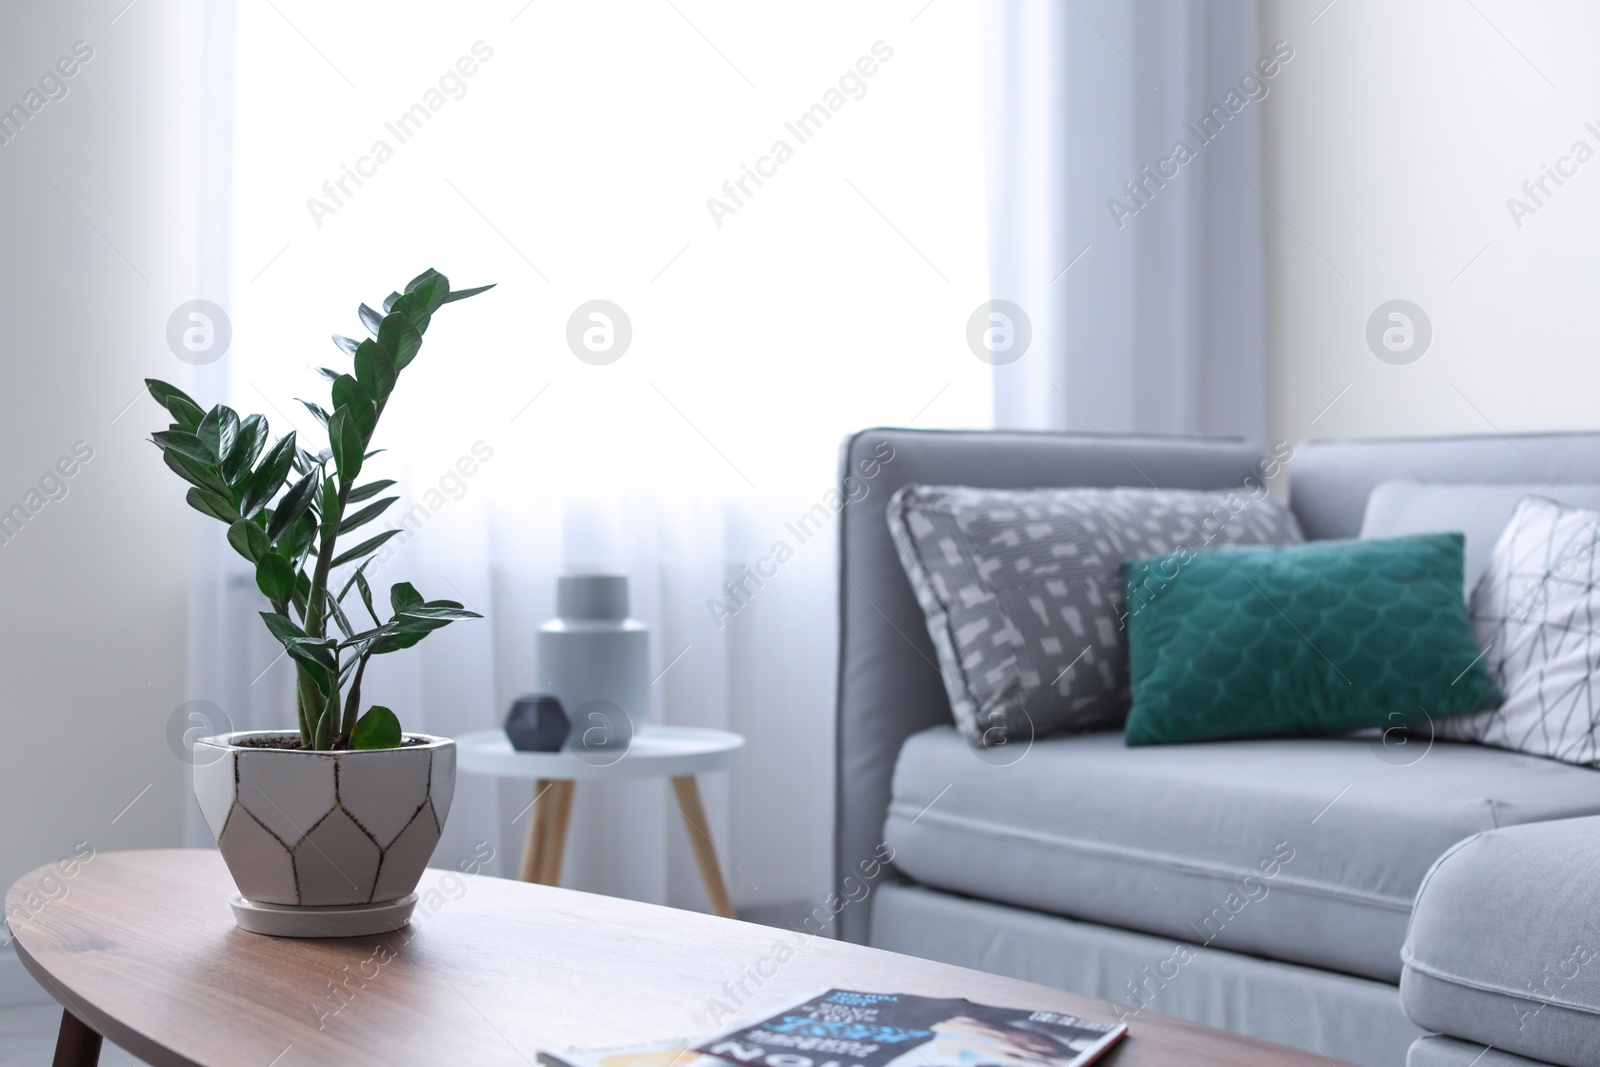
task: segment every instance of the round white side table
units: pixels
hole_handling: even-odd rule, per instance
[[[637,732],[626,750],[602,751],[525,752],[514,750],[503,730],[476,731],[456,737],[457,767],[462,771],[498,777],[534,780],[534,797],[520,873],[522,881],[557,885],[576,782],[643,777],[670,777],[713,913],[731,919],[734,914],[700,797],[695,775],[733,767],[745,742],[743,736],[727,731],[697,727],[645,724]]]

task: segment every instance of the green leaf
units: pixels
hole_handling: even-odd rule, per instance
[[[357,347],[357,342],[350,338],[339,335],[333,335],[332,339],[336,345],[338,347],[347,354],[354,355]]]
[[[227,458],[234,448],[240,428],[240,421],[236,411],[223,405],[216,405],[205,415],[195,433],[211,452],[217,457],[219,462]]]
[[[330,617],[343,635],[348,638],[354,630],[337,599],[329,597],[328,604]]]
[[[325,367],[312,367],[315,372],[329,381],[336,381],[341,372]]]
[[[229,487],[212,467],[196,462],[173,450],[166,450],[163,454],[164,462],[175,472],[191,484],[225,496],[231,495]]]
[[[469,289],[452,291],[444,299],[443,303],[448,303],[472,297],[479,294],[494,288],[496,283],[490,284]]]
[[[255,573],[256,584],[262,593],[277,606],[287,605],[292,596],[296,583],[295,569],[289,560],[282,556],[270,551],[262,556],[258,562]]]
[[[329,421],[328,429],[333,458],[340,480],[346,484],[353,484],[360,472],[363,460],[363,441],[355,419],[346,407],[335,411]]]
[[[187,502],[201,513],[229,524],[239,521],[240,517],[237,511],[225,496],[209,490],[196,487],[189,490],[186,496]]]
[[[358,308],[359,318],[363,324],[374,337],[378,335],[380,324],[385,316],[363,303]]]
[[[450,624],[451,619],[431,619],[413,618],[408,616],[398,616],[386,626],[387,633],[372,642],[372,654],[386,654],[413,647],[429,634]]]
[[[399,300],[402,295],[400,292],[392,292],[383,300],[383,307],[386,313],[392,309],[393,305]]]
[[[316,518],[308,512],[300,518],[283,538],[280,547],[292,561],[300,561],[310,552],[315,540],[317,528]],[[305,580],[306,588],[305,592],[309,594],[309,580]]]
[[[413,647],[431,632],[460,619],[482,617],[452,601],[435,601],[420,605],[411,600],[416,590],[404,583],[399,583],[391,592],[391,601],[404,601],[408,605],[402,610],[397,607],[397,615],[370,638],[370,652],[375,655],[386,654]]]
[[[410,295],[420,298],[430,316],[442,306],[449,294],[450,288],[448,279],[444,275],[435,274],[433,277],[419,285]]]
[[[329,412],[314,402],[298,398],[299,401],[325,429],[328,425],[331,417]]]
[[[397,615],[410,609],[420,607],[425,603],[424,599],[411,583],[402,582],[391,585],[390,600],[393,610]]]
[[[436,627],[429,627],[425,629],[413,629],[387,635],[379,638],[370,645],[372,655],[388,654],[413,647],[426,637],[429,632]]]
[[[349,375],[339,375],[332,386],[332,396],[336,411],[341,410],[349,411],[363,443],[371,437],[376,424],[377,416],[373,399],[357,379]]]
[[[374,496],[397,483],[391,479],[381,479],[357,487],[352,490],[347,499],[347,503],[358,503]]]
[[[336,567],[363,557],[369,554],[400,532],[399,528],[387,530],[336,556],[331,563],[331,567]]]
[[[252,563],[257,563],[271,551],[270,540],[265,530],[258,524],[247,519],[241,519],[230,526],[227,537],[229,542],[244,558]]]
[[[165,450],[173,451],[208,468],[214,469],[220,461],[219,456],[196,434],[183,431],[160,431],[152,434],[152,439],[157,445]]]
[[[412,321],[403,314],[391,313],[384,318],[377,337],[378,346],[391,358],[397,374],[414,359],[422,343],[421,335]]]
[[[402,731],[398,719],[390,709],[379,705],[374,705],[358,719],[350,735],[349,744],[352,749],[363,750],[399,748],[402,743]]]
[[[367,506],[344,518],[338,528],[338,534],[342,535],[360,527],[378,516],[396,501],[399,497],[387,497]]]
[[[352,649],[358,657],[366,654],[369,647],[376,641],[386,635],[394,632],[397,624],[391,622],[353,635],[338,646],[340,650]]]
[[[203,416],[202,410],[194,400],[181,390],[163,381],[146,378],[145,382],[148,390],[154,399],[168,410],[184,431],[193,432],[198,426]]]
[[[197,406],[183,407],[188,402],[175,399],[172,404],[179,409],[175,415],[175,424],[178,428],[192,432],[197,429],[204,416],[204,411]]]
[[[252,517],[276,495],[287,477],[296,453],[296,433],[292,431],[277,443],[251,475],[242,497],[241,512],[248,517]]]
[[[428,282],[423,287],[402,296],[393,306],[391,313],[404,315],[417,329],[420,334],[426,331],[431,320],[431,310],[427,302]]]
[[[373,340],[362,341],[354,356],[354,365],[356,378],[375,402],[382,403],[392,393],[396,378],[393,361]]]
[[[445,602],[433,602],[428,604],[405,609],[397,614],[397,618],[407,621],[418,621],[422,622],[439,621],[447,622],[468,619],[481,618],[482,616],[465,608]]]
[[[364,606],[376,624],[379,620],[376,614],[370,586],[363,573],[366,563],[354,573],[354,579]]]
[[[307,474],[314,470],[320,469],[331,457],[331,450],[323,449],[314,455],[302,448],[297,450],[295,461],[295,467],[302,474]]]
[[[339,511],[338,494],[338,484],[335,478],[330,476],[325,478],[322,484],[320,508],[321,529],[318,537],[326,537],[328,533],[332,532],[332,525]]]
[[[312,499],[321,483],[317,472],[313,471],[296,482],[287,492],[277,506],[267,529],[269,537],[272,541],[276,541],[309,509]]]
[[[222,475],[230,484],[238,482],[248,475],[265,446],[268,437],[269,427],[264,417],[254,413],[241,421],[233,448],[222,458]]]
[[[331,641],[314,639],[291,620],[274,612],[260,612],[261,616],[272,634],[285,648],[289,655],[299,663],[307,667],[307,672],[323,693],[327,693],[338,668]]]
[[[404,288],[405,293],[410,293],[414,291],[425,282],[436,277],[442,277],[436,269],[429,268],[409,281]]]

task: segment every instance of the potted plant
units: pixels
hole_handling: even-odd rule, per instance
[[[284,936],[335,936],[374,933],[404,926],[417,897],[413,891],[438,841],[454,791],[454,744],[450,739],[405,732],[391,709],[375,705],[362,711],[361,684],[371,657],[407,649],[454,620],[479,617],[453,600],[426,600],[409,582],[392,585],[385,620],[364,574],[374,554],[398,529],[361,532],[395,502],[390,478],[360,481],[379,420],[403,370],[415,359],[433,315],[445,305],[493,287],[451,291],[447,278],[430,268],[383,302],[383,314],[362,303],[358,316],[371,337],[359,342],[336,335],[333,342],[351,359],[353,373],[318,368],[331,383],[331,409],[301,401],[326,431],[328,447],[312,453],[290,432],[272,443],[267,419],[216,405],[206,412],[180,389],[148,378],[149,393],[173,416],[171,426],[152,435],[168,467],[189,483],[188,504],[227,526],[227,541],[254,567],[256,584],[271,606],[260,617],[295,665],[297,730],[229,733],[196,741],[194,783],[197,800],[238,888],[232,906],[241,928]]]

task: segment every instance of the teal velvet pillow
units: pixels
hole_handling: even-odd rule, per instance
[[[1124,733],[1129,745],[1267,736],[1333,734],[1369,727],[1388,727],[1495,707],[1503,700],[1473,643],[1463,595],[1464,537],[1458,532],[1379,540],[1314,542],[1295,546],[1185,550],[1123,564],[1133,705]]]

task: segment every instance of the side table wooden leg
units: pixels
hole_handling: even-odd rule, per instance
[[[706,817],[701,801],[696,780],[692,775],[671,778],[707,894],[711,912],[721,917],[734,918],[734,912],[722,874]]]
[[[573,780],[563,780],[554,783],[552,793],[549,798],[552,802],[544,852],[541,859],[541,869],[538,881],[547,885],[559,885],[564,848],[576,784]]]
[[[546,816],[551,800],[550,793],[558,783],[543,779],[536,781],[533,802],[527,814],[528,823],[519,877],[524,882],[538,882],[547,835],[545,831]]]
[[[53,1061],[54,1067],[97,1067],[103,1040],[101,1035],[89,1027],[69,1011],[64,1009]]]

